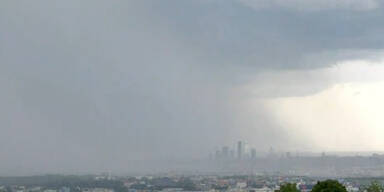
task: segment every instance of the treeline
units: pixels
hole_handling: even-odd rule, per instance
[[[347,191],[346,187],[337,181],[335,180],[327,180],[325,181],[320,181],[312,188],[311,192],[347,192]],[[374,181],[370,183],[372,184],[366,186],[361,189],[360,190],[360,191],[371,192],[384,192],[384,187],[381,183],[377,181]],[[276,192],[300,192],[295,183],[287,183],[282,185],[281,185],[279,190],[274,191]]]

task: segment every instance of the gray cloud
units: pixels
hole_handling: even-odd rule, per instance
[[[355,57],[364,58],[371,56],[360,50],[374,50],[383,48],[382,27],[380,23],[383,17],[381,8],[372,0],[365,11],[325,9],[309,12],[286,9],[278,6],[265,9],[253,9],[238,1],[188,1],[184,0],[144,1],[34,1],[1,1],[0,12],[0,85],[4,94],[0,95],[1,110],[1,153],[7,154],[0,165],[5,174],[27,174],[43,172],[77,171],[129,170],[128,160],[139,160],[205,156],[213,147],[251,136],[244,136],[244,131],[256,128],[254,145],[269,146],[260,139],[267,137],[271,143],[283,140],[289,142],[284,135],[278,135],[279,129],[266,120],[260,120],[250,124],[243,114],[247,112],[242,100],[247,99],[247,93],[233,92],[267,70],[310,69],[328,66],[335,61]],[[358,4],[335,5],[330,7],[356,7],[361,1],[352,1]],[[255,115],[257,119],[263,119],[262,110]],[[341,50],[347,50],[348,54],[337,54]]]
[[[310,1],[302,0],[276,0],[272,1],[260,0],[238,0],[241,2],[248,6],[249,6],[257,10],[260,9],[272,7],[277,7],[289,9],[294,9],[300,11],[315,11],[330,10],[328,9],[335,10],[342,10],[363,11],[368,11],[379,7],[379,1],[375,0],[342,0],[338,1],[324,0],[308,0]]]

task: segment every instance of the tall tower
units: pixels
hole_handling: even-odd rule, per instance
[[[237,146],[237,158],[240,159],[242,158],[243,152],[243,145],[242,141],[238,141]]]
[[[257,149],[253,148],[251,150],[251,159],[256,159],[256,150]]]
[[[228,159],[229,157],[229,147],[228,146],[224,146],[223,148],[222,146],[222,156],[224,159]]]

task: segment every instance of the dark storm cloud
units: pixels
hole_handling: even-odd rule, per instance
[[[231,118],[241,111],[236,107],[243,93],[233,93],[233,88],[248,82],[248,78],[266,69],[311,68],[325,66],[333,57],[316,56],[323,62],[304,62],[306,57],[336,50],[381,49],[383,44],[381,19],[383,15],[381,7],[367,11],[341,10],[328,10],[303,12],[275,7],[256,10],[237,1],[188,1],[184,0],[144,1],[18,1],[1,1],[0,12],[0,84],[2,91],[0,98],[1,127],[0,152],[6,155],[0,165],[5,174],[27,174],[45,172],[124,170],[129,160],[161,159],[173,157],[205,156],[213,147],[236,139],[231,136],[238,128]],[[261,132],[272,141],[277,131],[271,127]],[[263,126],[268,127],[268,123],[262,122]]]
[[[210,3],[200,3],[198,8],[189,8],[196,7],[196,3],[169,0],[173,3],[158,2],[160,9],[158,16],[163,15],[175,30],[182,31],[188,42],[202,49],[203,55],[210,59],[218,59],[221,63],[244,64],[271,68],[314,67],[322,64],[310,64],[301,61],[307,56],[324,52],[343,50],[382,49],[383,41],[379,34],[383,33],[383,28],[380,24],[383,17],[382,9],[379,3],[377,8],[359,11],[351,9],[327,9],[319,11],[300,11],[293,9],[273,6],[255,10],[237,1],[210,1]]]

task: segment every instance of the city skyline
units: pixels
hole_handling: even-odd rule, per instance
[[[224,145],[220,147],[215,147],[215,149],[209,153],[210,159],[243,159],[241,158],[249,159],[253,159],[261,157],[273,157],[275,158],[291,156],[292,157],[297,156],[295,157],[303,156],[301,157],[326,156],[346,157],[353,156],[363,156],[380,155],[384,154],[384,151],[306,151],[292,150],[294,151],[286,150],[276,149],[271,146],[267,149],[259,149],[255,146],[250,145],[247,141],[238,141],[231,145]],[[240,148],[240,152],[239,149],[239,143],[241,143]],[[238,155],[241,154],[241,157]]]

